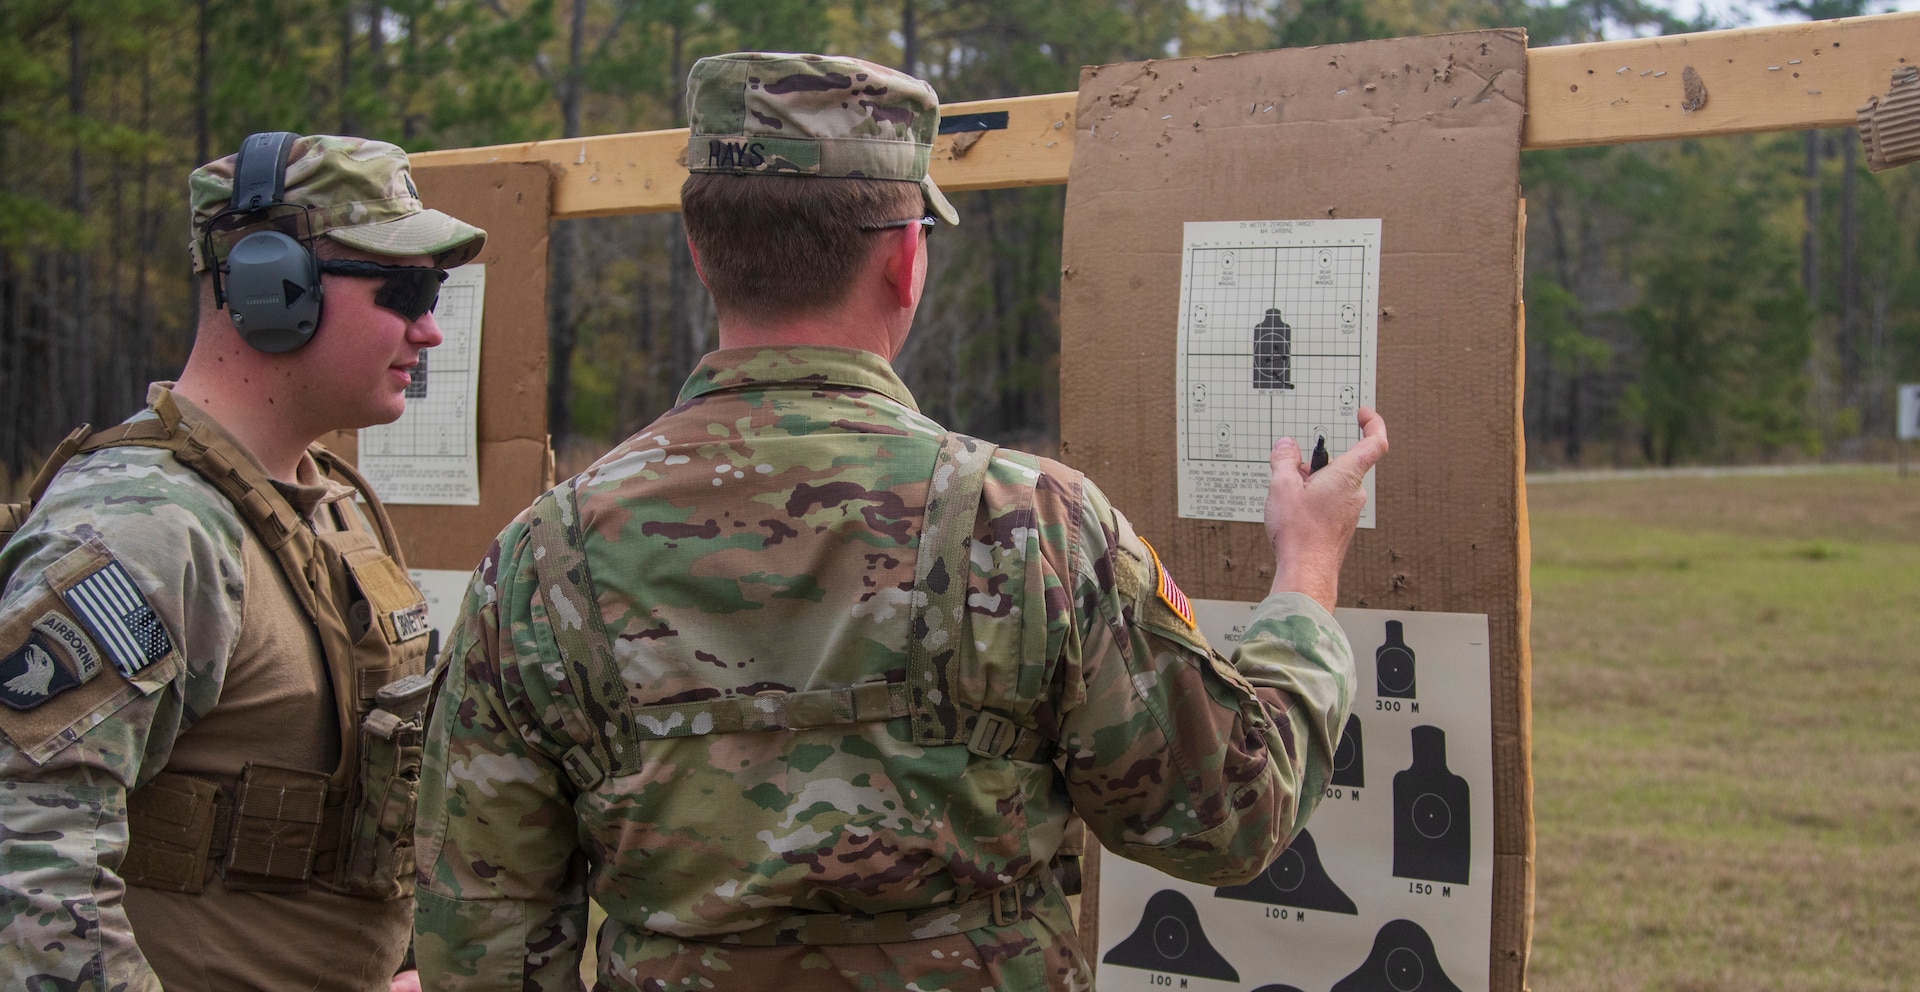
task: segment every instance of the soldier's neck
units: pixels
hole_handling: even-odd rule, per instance
[[[299,482],[299,465],[308,446],[327,431],[317,429],[292,395],[275,392],[276,383],[283,384],[284,374],[274,374],[251,348],[234,351],[209,347],[198,341],[172,391],[196,404],[251,453],[275,480],[290,483]]]
[[[830,310],[808,313],[747,317],[721,310],[718,322],[718,343],[720,348],[813,346],[855,348],[870,351],[891,362],[899,353],[911,324],[914,310],[896,306],[876,305],[876,301],[856,298]]]

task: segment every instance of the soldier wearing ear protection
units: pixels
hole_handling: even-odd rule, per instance
[[[0,984],[0,988],[384,990],[407,949],[412,907],[412,812],[430,664],[425,604],[405,572],[387,515],[362,478],[313,439],[398,415],[410,367],[440,336],[430,316],[447,269],[475,258],[486,233],[422,204],[400,148],[357,138],[264,133],[191,175],[192,259],[207,292],[193,351],[179,382],[153,385],[148,408],[113,429],[75,431],[34,483],[32,507],[0,507]]]

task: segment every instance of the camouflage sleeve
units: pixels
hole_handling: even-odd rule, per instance
[[[244,581],[241,526],[211,489],[160,450],[125,448],[72,461],[20,533],[0,553],[0,703],[0,923],[0,987],[96,990],[159,988],[121,908],[125,884],[117,874],[128,843],[127,792],[165,766],[177,734],[215,703],[239,627]]]
[[[1217,654],[1178,607],[1185,599],[1124,519],[1089,482],[1085,487],[1071,582],[1074,617],[1057,683],[1075,703],[1060,716],[1065,769],[1073,805],[1104,845],[1122,856],[1188,880],[1212,885],[1241,883],[1257,874],[1305,822],[1331,772],[1332,754],[1351,701],[1352,649],[1330,614],[1302,594],[1281,594],[1263,601],[1233,663]]]
[[[578,846],[570,785],[542,727],[555,698],[529,618],[529,598],[536,585],[522,522],[514,523],[488,553],[467,594],[428,734],[417,813],[416,958],[424,989],[577,990],[587,917],[585,886],[586,855]]]

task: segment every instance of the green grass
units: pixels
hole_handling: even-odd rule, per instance
[[[1671,990],[1677,992],[1912,989],[1920,986],[1920,478],[1854,472],[1792,477],[1612,481],[1532,485],[1535,812],[1537,820],[1537,909],[1530,983],[1537,990]]]

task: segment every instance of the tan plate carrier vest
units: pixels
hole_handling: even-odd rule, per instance
[[[918,552],[905,681],[632,707],[599,610],[587,609],[583,626],[549,625],[566,672],[584,692],[556,694],[561,726],[549,728],[563,740],[578,741],[561,760],[572,786],[585,793],[610,774],[618,776],[639,772],[643,742],[674,737],[826,727],[910,717],[916,746],[963,746],[980,757],[1051,763],[1056,745],[1034,728],[1020,725],[1002,714],[1031,712],[1033,702],[1006,695],[1011,686],[992,686],[985,708],[958,706],[960,676],[977,662],[970,636],[949,637],[953,650],[931,651],[925,636],[930,615],[951,631],[965,631],[970,546],[980,495],[997,447],[952,431],[943,435],[931,478],[940,478],[944,467],[955,470],[943,493],[930,483]],[[748,931],[713,938],[713,942],[752,946],[893,943],[914,940],[927,921],[960,915],[950,933],[1018,922],[1053,888],[1078,892],[1078,862],[1064,849],[1052,867],[962,903],[875,915],[801,912]],[[534,541],[550,549],[534,564],[541,587],[576,587],[581,602],[597,602],[584,549],[576,496],[571,481],[545,493],[532,507]],[[1044,611],[1026,611],[1037,615],[1023,616],[1025,664],[1039,664],[1046,640]],[[1069,831],[1069,847],[1077,841],[1077,829]],[[617,742],[598,728],[612,729]]]
[[[34,479],[27,504],[0,504],[0,546],[12,538],[65,463],[75,454],[128,445],[164,448],[223,494],[275,560],[320,640],[335,699],[343,701],[339,765],[331,774],[248,763],[236,780],[223,782],[163,771],[128,794],[129,847],[119,873],[128,884],[199,894],[209,874],[218,873],[230,890],[297,892],[316,884],[347,894],[383,900],[410,896],[413,889],[413,812],[431,684],[425,675],[430,643],[423,599],[407,577],[390,521],[363,476],[317,443],[308,449],[323,474],[347,479],[365,498],[378,538],[351,511],[338,514],[343,530],[318,533],[303,521],[256,462],[205,425],[184,426],[171,394],[163,394],[152,408],[159,416],[95,432],[85,424],[66,437]],[[363,602],[372,628],[355,642],[349,615]]]

